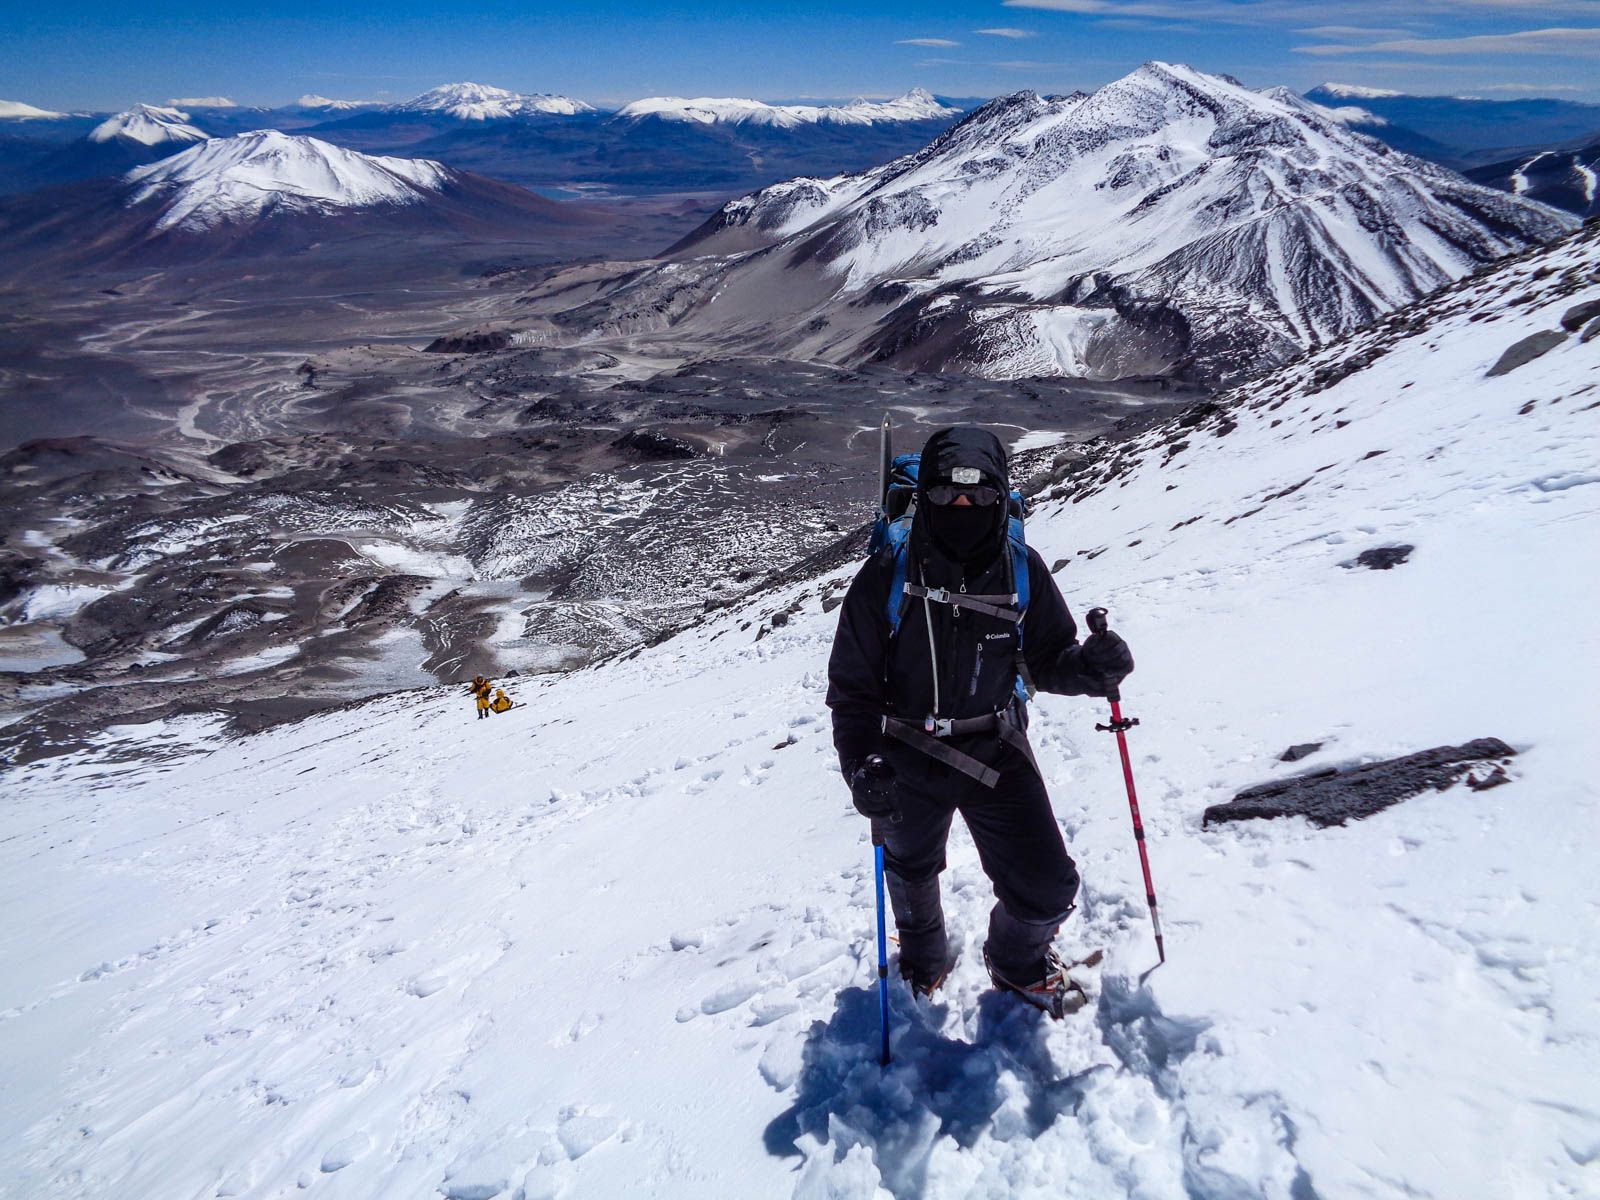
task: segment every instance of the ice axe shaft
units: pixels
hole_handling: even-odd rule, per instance
[[[1112,719],[1109,725],[1096,724],[1096,731],[1113,732],[1116,736],[1128,797],[1136,842],[1138,849],[1149,908],[1160,962],[1165,962],[1164,942],[1160,927],[1157,904],[1148,857],[1145,832],[1142,823],[1125,732],[1139,723],[1138,718],[1124,718],[1120,709],[1120,689],[1114,685],[1107,690]],[[1095,607],[1087,615],[1087,622],[1093,634],[1101,634],[1108,630],[1107,609]]]

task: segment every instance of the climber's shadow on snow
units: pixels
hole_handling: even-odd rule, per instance
[[[928,1027],[925,1018],[898,994],[891,1024],[893,1061],[887,1069],[880,1067],[879,1005],[875,989],[852,988],[840,992],[832,1020],[814,1024],[806,1041],[794,1105],[767,1126],[765,1145],[774,1156],[800,1156],[798,1139],[804,1135],[835,1144],[839,1155],[860,1142],[871,1146],[884,1185],[896,1195],[915,1194],[935,1140],[945,1135],[967,1149],[982,1133],[1000,1137],[1037,1136],[1081,1101],[1083,1076],[1054,1079],[1055,1068],[1045,1047],[1044,1015],[996,992],[986,994],[979,1000],[977,1036],[970,1042],[945,1037]]]

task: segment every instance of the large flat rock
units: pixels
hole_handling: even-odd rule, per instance
[[[1206,808],[1202,824],[1301,815],[1319,827],[1344,824],[1349,820],[1367,817],[1429,790],[1444,791],[1466,777],[1469,786],[1479,790],[1510,781],[1503,766],[1517,752],[1498,738],[1478,738],[1462,745],[1438,747],[1390,760],[1348,768],[1330,768],[1285,780],[1253,786],[1236,794],[1230,801]]]

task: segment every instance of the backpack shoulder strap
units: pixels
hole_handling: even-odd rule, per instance
[[[1025,659],[1023,643],[1024,631],[1023,623],[1030,597],[1030,581],[1029,558],[1022,518],[1013,514],[1008,521],[1008,543],[1011,557],[1012,585],[1017,598],[1017,649],[1016,656],[1017,680],[1016,690],[1018,697],[1024,704],[1034,696],[1036,689]]]
[[[891,637],[897,635],[908,599],[906,592],[910,554],[909,541],[911,518],[908,514],[888,524],[884,540],[885,544],[892,548],[894,565],[890,587],[886,602],[886,613]]]

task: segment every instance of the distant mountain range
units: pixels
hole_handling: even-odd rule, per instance
[[[182,149],[198,136],[225,136],[267,128],[301,134],[370,154],[420,156],[565,198],[608,193],[738,194],[796,177],[860,172],[917,151],[974,104],[937,98],[920,88],[888,101],[857,100],[846,104],[774,103],[750,99],[649,97],[609,114],[570,97],[461,83],[444,85],[400,103],[340,100],[309,94],[275,110],[240,106],[223,96],[197,98],[186,105],[138,105],[118,115],[63,114],[15,101],[0,102],[0,194],[118,173]],[[1330,119],[1412,154],[1464,171],[1491,186],[1514,191],[1519,165],[1536,160],[1537,183],[1523,183],[1524,193],[1579,213],[1589,210],[1583,146],[1600,143],[1600,106],[1559,100],[1413,96],[1378,88],[1328,82],[1305,94]]]
[[[964,110],[942,104],[930,93],[919,87],[887,103],[858,99],[846,105],[771,105],[756,100],[740,99],[656,97],[629,103],[617,112],[616,118],[640,120],[651,118],[702,125],[721,124],[763,126],[790,130],[805,125],[859,126],[955,119]]]
[[[1306,92],[1307,99],[1324,106],[1364,111],[1367,119],[1346,119],[1346,123],[1401,150],[1428,157],[1460,170],[1514,158],[1520,151],[1535,151],[1591,134],[1588,140],[1600,140],[1600,105],[1541,98],[1490,100],[1474,97],[1420,96],[1329,82]]]
[[[186,122],[201,136],[225,136],[267,128],[309,135],[367,153],[421,155],[522,185],[580,193],[595,187],[633,191],[675,190],[731,194],[801,173],[865,169],[919,147],[965,111],[918,88],[894,100],[830,105],[776,105],[750,99],[653,97],[634,102],[613,115],[566,96],[525,94],[463,82],[435,88],[401,104],[377,104],[306,95],[282,108],[207,107],[197,116],[165,117],[179,108],[139,105],[102,122],[120,133],[115,154],[86,138],[96,120],[29,117],[21,104],[11,119],[0,109],[0,192],[18,192],[50,184],[114,174],[180,149],[185,139],[161,134],[155,127]]]
[[[448,237],[478,241],[561,242],[571,234],[593,230],[604,218],[585,206],[557,203],[522,188],[420,159],[369,156],[309,137],[257,130],[226,139],[209,139],[114,179],[90,181],[0,201],[0,260],[25,274],[41,263],[66,270],[207,260],[268,252],[283,253],[353,238]]]
[[[989,376],[1065,375],[1104,379],[1171,373],[1213,383],[1321,345],[1502,255],[1555,237],[1577,223],[1563,213],[1470,183],[1453,172],[1353,134],[1318,107],[1283,89],[1254,92],[1231,79],[1169,64],[1151,63],[1090,95],[1045,98],[1028,91],[992,102],[916,153],[863,173],[790,180],[735,200],[672,251],[664,267],[565,292],[560,279],[551,282],[550,338],[670,329],[677,339],[738,345],[743,352],[848,363],[876,362]]]

